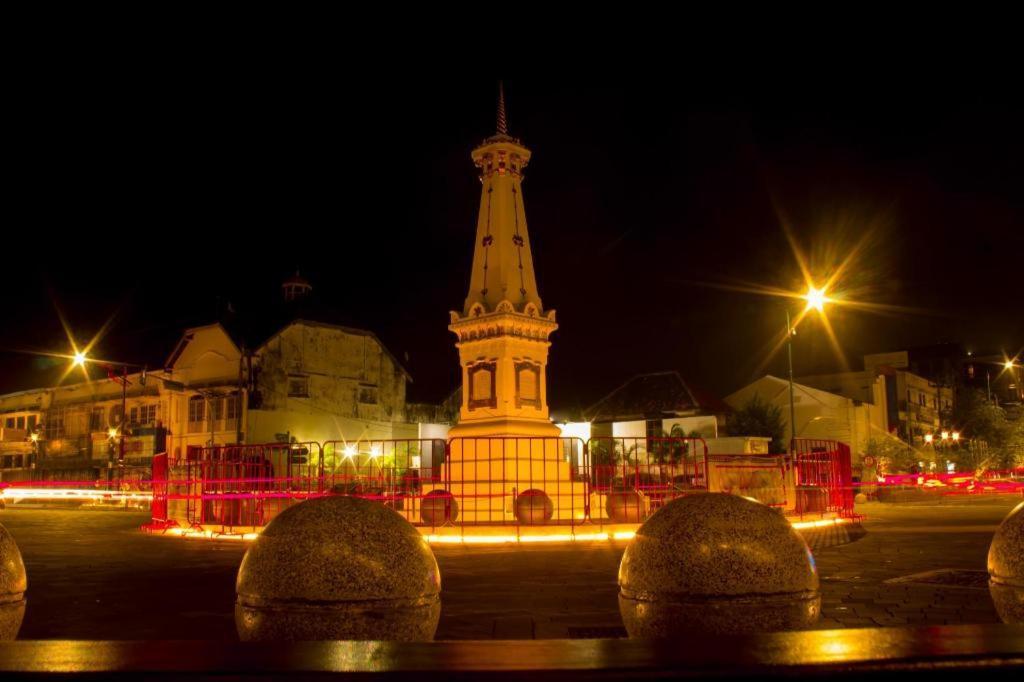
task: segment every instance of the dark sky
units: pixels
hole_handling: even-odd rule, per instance
[[[781,225],[788,221],[817,278],[827,276],[862,237],[866,245],[840,283],[865,301],[904,308],[883,316],[843,307],[831,309],[830,318],[854,369],[863,353],[955,340],[977,350],[1018,352],[1024,345],[1024,111],[1004,85],[852,81],[825,86],[819,79],[724,81],[671,78],[593,82],[549,77],[506,80],[510,128],[534,153],[523,188],[541,296],[560,316],[550,358],[550,398],[554,407],[585,406],[636,372],[676,368],[697,385],[722,396],[752,379],[784,317],[779,300],[707,286],[744,282],[794,289],[802,280]],[[118,315],[95,355],[160,364],[185,326],[214,321],[229,301],[240,314],[255,315],[279,294],[280,280],[299,267],[324,300],[379,334],[399,358],[408,353],[413,399],[438,400],[454,387],[459,373],[446,311],[460,307],[466,292],[480,187],[468,153],[493,130],[496,80],[484,78],[350,77],[247,71],[237,66],[198,73],[110,73],[74,68],[8,102],[16,120],[3,266],[4,312],[0,344],[5,349],[65,350],[55,302],[83,343],[114,313]],[[31,355],[0,354],[0,392],[50,383],[56,368]],[[797,374],[839,368],[819,321],[802,326],[796,342]],[[766,369],[782,373],[781,354]]]

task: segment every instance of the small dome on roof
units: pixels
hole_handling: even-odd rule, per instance
[[[285,279],[281,286],[284,293],[284,297],[286,301],[290,301],[308,294],[313,288],[309,281],[301,276],[297,270],[294,276]]]

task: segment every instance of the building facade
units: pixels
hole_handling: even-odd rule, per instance
[[[189,448],[238,443],[351,441],[418,437],[418,425],[406,423],[405,402],[408,373],[372,332],[295,318],[249,352],[219,323],[186,330],[162,370],[134,373],[0,396],[0,480],[44,479],[77,481],[121,479],[146,476],[153,455],[165,451],[173,460],[186,456]]]
[[[950,363],[947,358],[937,356],[928,363],[923,359],[912,364],[914,357],[911,350],[864,355],[864,371],[803,377],[798,380],[803,383],[855,399],[878,401],[865,394],[864,387],[881,378],[885,392],[885,423],[887,432],[910,444],[923,445],[927,436],[932,436],[951,426],[954,406],[957,365]],[[911,371],[911,366],[922,367],[933,374],[930,378]]]
[[[834,440],[849,444],[855,467],[868,451],[868,444],[871,438],[886,437],[886,398],[884,384],[881,380],[868,381],[866,388],[851,379],[849,387],[857,386],[858,397],[850,397],[807,385],[803,381],[794,384],[793,404],[796,424],[792,431],[796,438]],[[725,397],[725,402],[735,410],[740,410],[756,396],[762,401],[779,409],[785,433],[790,433],[790,394],[787,380],[768,375]],[[863,400],[864,395],[871,395],[872,401]],[[768,435],[764,434],[735,434],[740,435]]]
[[[583,411],[584,418],[589,425],[589,433],[595,436],[634,437],[656,438],[675,433],[685,435],[695,434],[706,439],[717,438],[719,424],[731,408],[719,400],[697,394],[676,371],[665,371],[634,376],[593,405]]]

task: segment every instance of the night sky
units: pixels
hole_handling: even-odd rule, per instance
[[[541,296],[559,315],[549,365],[550,403],[558,410],[585,407],[635,373],[676,368],[696,386],[722,397],[753,379],[785,317],[781,300],[720,288],[745,282],[797,290],[803,281],[781,225],[789,223],[816,276],[825,278],[862,238],[866,242],[841,284],[865,301],[902,308],[882,315],[840,307],[829,314],[850,366],[859,369],[861,354],[955,340],[978,352],[1019,352],[1024,346],[1024,111],[1006,87],[850,82],[825,87],[815,80],[699,82],[674,78],[593,82],[568,78],[506,80],[510,131],[534,152],[523,188]],[[230,308],[238,315],[257,315],[296,267],[312,282],[320,298],[379,335],[413,374],[410,399],[438,401],[457,386],[458,364],[447,312],[460,307],[466,294],[480,187],[468,153],[494,130],[497,79],[345,78],[226,72],[129,79],[73,69],[13,104],[19,141],[9,160],[16,176],[8,183],[0,392],[51,384],[60,368],[47,360],[10,350],[68,351],[54,305],[61,307],[81,344],[117,314],[94,356],[161,365],[185,326],[214,322]],[[797,333],[796,374],[841,368],[818,321],[810,320]],[[761,371],[785,372],[780,353]]]

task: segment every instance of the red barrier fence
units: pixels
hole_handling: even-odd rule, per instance
[[[340,441],[189,448],[184,459],[169,466],[154,463],[154,525],[220,526],[228,532],[242,532],[263,526],[284,509],[302,500],[325,495],[350,495],[378,501],[396,510],[412,523],[423,526],[540,525],[576,525],[582,523],[639,523],[673,499],[693,493],[720,490],[754,497],[768,504],[801,514],[853,514],[853,497],[849,447],[833,441],[797,440],[793,455],[709,455],[706,443],[700,438],[595,437],[586,442],[575,438],[492,437],[482,438],[366,440],[352,443]],[[795,489],[795,502],[786,492]]]
[[[853,514],[854,500],[850,450],[848,445],[833,440],[795,439],[791,442],[796,482],[796,513],[801,514],[830,512],[845,516]]]

